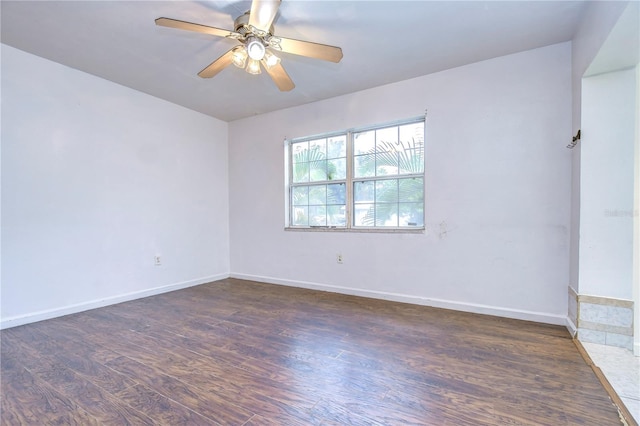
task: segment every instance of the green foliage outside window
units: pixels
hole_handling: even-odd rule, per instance
[[[292,142],[290,149],[290,225],[300,227],[345,227],[349,222],[353,227],[380,228],[424,227],[424,120],[410,123],[323,138]],[[351,160],[347,159],[347,143],[351,143]],[[347,176],[347,161],[351,161],[351,176]],[[347,205],[347,198],[351,198],[351,206]],[[351,221],[346,220],[349,213]]]

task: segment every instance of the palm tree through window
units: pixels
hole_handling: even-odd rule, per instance
[[[289,226],[297,228],[318,228],[407,229],[424,228],[424,135],[425,119],[421,118],[400,123],[322,136],[292,140],[288,144]]]

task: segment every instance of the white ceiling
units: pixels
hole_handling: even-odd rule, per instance
[[[587,2],[581,1],[315,1],[283,0],[274,25],[275,35],[339,46],[343,49],[344,59],[337,64],[282,53],[282,63],[297,86],[290,92],[279,92],[266,73],[254,77],[232,66],[211,79],[202,79],[196,74],[237,42],[233,40],[156,26],[153,21],[159,17],[167,17],[232,30],[235,18],[250,9],[251,1],[1,1],[1,39],[3,43],[226,121],[307,103],[443,70],[495,57],[571,40]]]

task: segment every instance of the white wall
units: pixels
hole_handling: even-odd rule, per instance
[[[580,252],[580,293],[584,294],[632,300],[633,295],[632,289],[633,275],[634,166],[636,78],[635,68],[584,78],[582,86],[582,124],[584,133],[581,153]]]
[[[623,1],[612,1],[608,2],[594,1],[588,4],[572,42],[572,135],[576,134],[581,127],[582,79],[585,72],[596,57],[602,46],[621,15],[627,7],[629,2]],[[579,237],[580,215],[580,167],[581,149],[582,145],[579,141],[577,145],[572,151],[572,171],[571,228],[570,272],[569,285],[579,292],[578,272],[579,268]]]
[[[634,174],[635,178],[633,231],[634,246],[633,251],[633,289],[634,311],[634,354],[640,357],[640,64],[636,68],[636,83],[635,122],[635,156]]]
[[[570,188],[570,153],[565,147],[571,137],[571,45],[566,43],[528,51],[324,101],[232,122],[229,126],[231,276],[366,295],[547,322],[565,324],[567,308]],[[426,234],[381,234],[326,232],[296,232],[284,230],[284,138],[315,134],[416,116],[428,109],[426,141]],[[335,256],[340,251],[345,264],[336,264]]]
[[[223,122],[98,78],[2,45],[2,246],[1,325],[6,327],[225,277],[229,272],[227,124]],[[153,257],[161,254],[162,266],[154,266]]]
[[[638,114],[640,90],[639,62],[640,56],[640,15],[638,2],[594,2],[589,4],[573,43],[574,129],[582,127],[587,131],[574,153],[572,218],[571,285],[580,293],[634,300],[634,352],[640,355],[640,294],[638,242],[638,189],[640,185],[637,168],[639,153],[637,146],[640,132],[640,119]],[[633,148],[634,139],[636,146],[635,150],[636,176],[632,176]],[[635,205],[630,205],[630,199],[635,184]],[[580,179],[588,186],[581,188]]]

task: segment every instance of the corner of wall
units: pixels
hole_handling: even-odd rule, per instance
[[[73,305],[69,305],[47,310],[36,312],[31,312],[27,314],[8,318],[0,318],[0,330],[19,326],[40,321],[51,319],[111,305],[160,294],[208,283],[228,278],[229,274],[219,274],[219,275],[204,277],[196,279],[134,292],[106,298],[89,301]]]
[[[576,337],[578,330],[577,323],[578,325],[578,295],[576,290],[570,285],[568,287],[568,305],[567,328],[572,336],[572,337]]]

